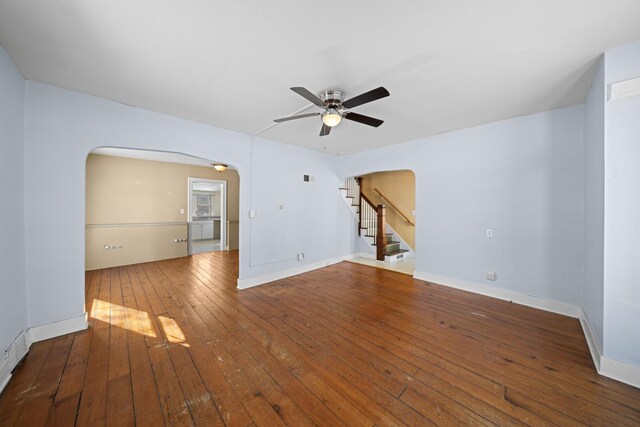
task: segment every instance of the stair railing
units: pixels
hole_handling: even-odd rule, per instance
[[[360,187],[357,178],[353,177],[352,178],[348,178],[345,182],[344,187],[347,191],[347,196],[353,198],[357,200],[360,194]]]
[[[376,248],[376,259],[380,261],[385,261],[385,254],[387,243],[386,237],[385,210],[385,205],[377,205],[377,225]]]
[[[374,191],[394,209],[402,218],[410,224],[410,225],[415,227],[415,223],[406,215],[386,196],[379,190],[376,188],[374,188]]]
[[[375,205],[362,191],[362,177],[350,178],[345,181],[345,188],[348,196],[358,200],[359,209],[358,210],[358,234],[361,235],[363,229],[366,236],[373,238],[376,246],[376,259],[382,261],[385,259],[385,250],[387,245],[386,238],[386,209],[384,205]]]

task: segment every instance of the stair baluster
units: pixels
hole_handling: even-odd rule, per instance
[[[392,234],[387,234],[386,229],[386,209],[385,205],[375,205],[362,191],[362,187],[364,178],[360,177],[354,177],[346,179],[344,184],[343,189],[347,191],[347,198],[351,200],[351,205],[357,207],[358,227],[358,234],[361,235],[364,229],[365,237],[374,239],[372,245],[376,246],[376,260],[385,261],[387,255],[396,259],[403,258],[402,253],[409,252],[404,249],[400,249],[400,242],[394,240]]]

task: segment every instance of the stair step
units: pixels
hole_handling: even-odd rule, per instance
[[[397,250],[386,253],[385,252],[385,256],[394,256],[405,253],[408,253],[409,251],[405,249],[399,249]]]
[[[398,242],[395,243],[387,244],[385,248],[385,254],[395,252],[395,251],[400,249],[400,243]]]

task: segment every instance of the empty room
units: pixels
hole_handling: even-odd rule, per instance
[[[125,1],[100,2],[0,1],[0,295],[0,426],[268,426],[577,425],[640,426],[640,2],[633,0],[350,2],[326,4],[301,2]]]

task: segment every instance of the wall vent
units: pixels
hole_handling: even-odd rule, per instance
[[[608,101],[614,100],[640,95],[640,76],[635,78],[626,80],[614,83],[608,84]]]

